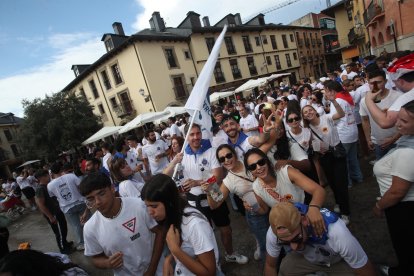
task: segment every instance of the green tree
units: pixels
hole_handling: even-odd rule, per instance
[[[72,150],[77,150],[81,143],[101,128],[100,118],[92,112],[93,108],[84,97],[80,97],[62,92],[58,92],[51,96],[47,96],[43,99],[37,98],[32,101],[23,100],[24,114],[24,122],[20,128],[20,144],[23,149],[23,154],[26,159],[37,159],[45,157],[51,160],[55,159],[62,151]]]

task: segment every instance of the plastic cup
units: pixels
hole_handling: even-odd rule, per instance
[[[248,192],[243,195],[243,200],[253,209],[251,210],[255,212],[259,209],[259,205],[258,203],[255,195],[253,191],[249,191],[251,192]]]
[[[320,141],[316,140],[312,141],[313,150],[319,152],[321,147],[321,145]]]

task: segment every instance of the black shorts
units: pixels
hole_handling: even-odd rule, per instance
[[[200,211],[205,215],[210,222],[213,221],[213,223],[218,227],[230,226],[229,210],[226,201],[224,201],[220,206],[219,208],[212,210],[208,207],[202,207]]]
[[[31,199],[35,197],[35,190],[31,187],[26,187],[22,189],[22,193],[24,194],[27,199]]]

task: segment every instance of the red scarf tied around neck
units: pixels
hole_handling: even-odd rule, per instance
[[[342,99],[349,103],[352,107],[353,106],[355,105],[352,97],[350,93],[345,91],[341,91],[343,92],[338,92],[336,95],[336,99]]]

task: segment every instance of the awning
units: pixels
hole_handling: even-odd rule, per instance
[[[104,127],[90,137],[82,143],[82,145],[86,145],[100,140],[113,134],[115,134],[123,127],[121,126],[107,126],[109,127]]]
[[[212,93],[209,97],[210,97],[210,102],[215,102],[219,100],[220,99],[228,97],[232,95],[234,95],[235,91],[228,91],[226,92],[216,92]]]
[[[155,124],[160,124],[160,123],[168,120],[168,118],[174,116],[186,113],[187,112],[185,108],[182,106],[178,107],[167,107],[163,110],[169,112],[163,116],[162,117],[155,120],[154,121]]]
[[[142,126],[146,124],[147,123],[152,122],[162,117],[167,114],[168,114],[168,111],[163,111],[161,112],[154,112],[144,113],[139,115],[131,121],[129,122],[120,129],[119,132],[121,134]]]
[[[273,74],[268,77],[267,78],[268,81],[271,81],[277,78],[283,77],[284,76],[288,76],[292,74],[290,73],[282,73],[278,74]]]
[[[42,160],[29,160],[31,161],[26,161],[26,162],[17,167],[18,168],[26,166],[30,164],[39,162]]]
[[[241,92],[247,90],[263,85],[267,83],[267,78],[265,77],[263,78],[255,79],[251,79],[247,81],[247,82],[240,86],[234,91],[236,92]]]

